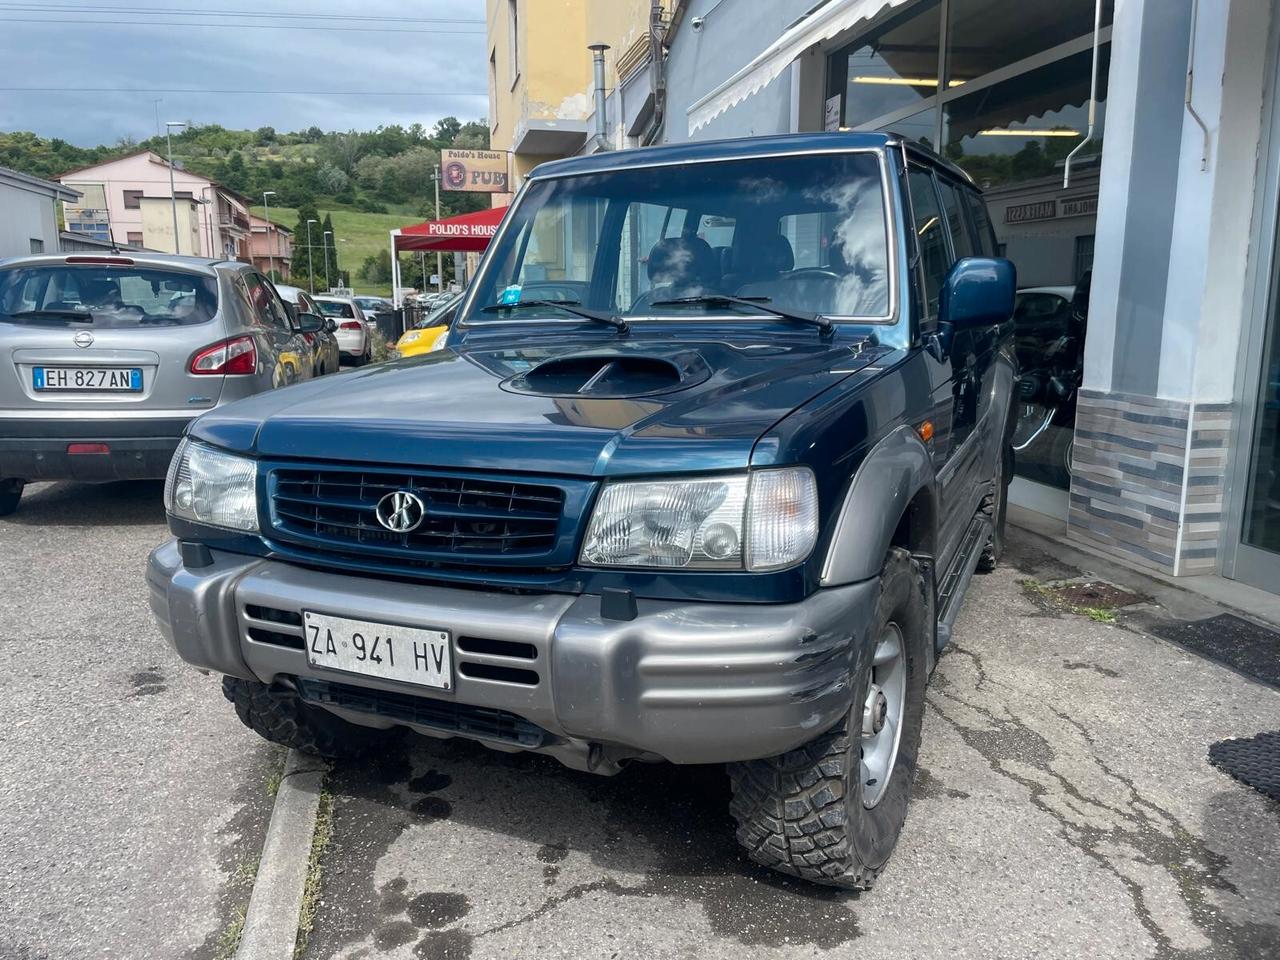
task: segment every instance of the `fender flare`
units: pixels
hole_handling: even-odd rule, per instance
[[[930,543],[935,535],[937,511],[935,474],[930,453],[914,430],[903,424],[878,441],[859,467],[844,498],[822,568],[820,586],[829,587],[865,580],[879,575],[899,522],[909,505],[922,490],[926,491],[929,508],[928,522]]]

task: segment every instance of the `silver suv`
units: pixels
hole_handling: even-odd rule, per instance
[[[189,420],[213,407],[308,377],[310,370],[304,334],[322,329],[323,319],[289,311],[270,283],[249,264],[150,254],[27,256],[0,261],[0,516],[14,512],[26,481],[70,479],[92,481],[162,477]]]

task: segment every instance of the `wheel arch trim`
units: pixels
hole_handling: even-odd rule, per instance
[[[822,567],[820,586],[828,587],[864,580],[878,575],[901,519],[914,501],[923,491],[930,508],[929,524],[936,525],[937,514],[935,473],[930,453],[914,430],[903,424],[878,441],[857,470],[842,503]]]

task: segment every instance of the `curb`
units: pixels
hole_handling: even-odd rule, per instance
[[[294,952],[309,860],[323,780],[329,768],[324,760],[290,749],[276,796],[235,960],[291,960]]]

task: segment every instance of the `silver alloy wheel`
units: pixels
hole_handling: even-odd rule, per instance
[[[868,678],[866,699],[863,706],[860,773],[862,780],[862,800],[865,808],[870,809],[876,806],[884,795],[896,761],[904,713],[907,674],[903,636],[897,624],[890,622],[885,625],[876,645]]]

